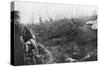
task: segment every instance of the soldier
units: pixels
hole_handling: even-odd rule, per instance
[[[32,33],[27,26],[26,28],[25,26],[23,33],[22,37],[21,35],[20,37],[21,41],[22,41],[25,47],[25,62],[27,62],[29,64],[38,64],[47,63],[51,63],[52,62],[52,58],[50,52],[41,44],[37,42],[36,41],[35,35],[33,34]]]
[[[25,62],[27,62],[29,64],[36,64],[36,58],[38,54],[38,51],[36,50],[38,50],[36,45],[36,41],[35,37],[27,26],[25,26],[23,30],[23,35],[20,36],[20,38],[24,45],[25,51]]]

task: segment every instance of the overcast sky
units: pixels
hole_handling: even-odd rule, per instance
[[[54,19],[58,19],[66,17],[68,18],[73,17],[78,17],[84,15],[91,15],[95,12],[97,12],[97,7],[95,6],[90,6],[76,5],[69,5],[59,4],[55,4],[41,3],[26,2],[21,2],[17,1],[16,3],[15,1],[15,10],[16,10],[20,11],[21,21],[21,22],[25,23],[29,23],[31,20],[33,18],[35,22],[38,22],[39,17],[42,17],[43,20],[50,18]]]

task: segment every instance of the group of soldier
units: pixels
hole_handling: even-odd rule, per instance
[[[24,51],[25,49],[24,57],[24,61],[29,64],[39,64],[48,63],[52,63],[53,62],[52,55],[43,45],[36,41],[36,39],[34,33],[32,33],[30,29],[26,26],[25,26],[23,30],[23,35],[20,36],[21,41],[24,45]],[[96,30],[97,29],[96,24],[97,23],[93,23],[98,21],[92,21],[94,22],[90,21],[85,23],[87,24],[85,25],[91,25],[90,28],[94,30]],[[70,61],[74,61],[72,60],[76,61],[76,60],[72,58],[70,59],[68,60]]]

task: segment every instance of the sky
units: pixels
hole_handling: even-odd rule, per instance
[[[65,17],[68,18],[75,17],[84,16],[82,15],[87,16],[85,15],[89,16],[96,12],[97,14],[97,7],[96,6],[92,6],[88,5],[89,6],[83,5],[69,5],[65,4],[67,5],[63,4],[57,4],[43,3],[38,3],[30,2],[16,1],[15,4],[15,10],[20,11],[20,21],[23,23],[30,23],[30,21],[34,21],[34,23],[38,23],[39,21],[39,17],[42,17],[43,20],[48,20],[50,18],[55,19],[53,20],[57,19],[61,19]]]

